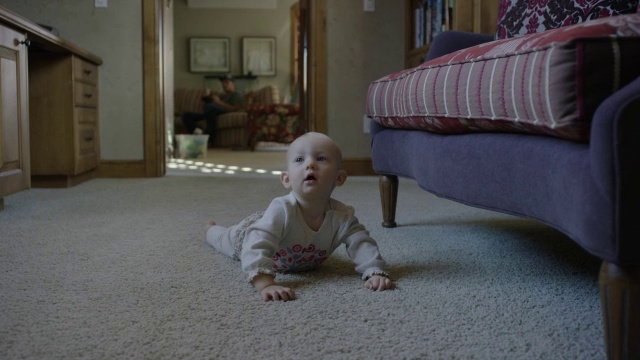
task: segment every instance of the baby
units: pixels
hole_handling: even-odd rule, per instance
[[[376,243],[354,215],[353,208],[330,197],[336,186],[341,186],[346,180],[347,174],[342,168],[342,154],[337,144],[325,134],[310,132],[301,136],[292,143],[286,153],[287,171],[282,173],[281,182],[291,193],[274,199],[265,211],[251,215],[238,224],[228,228],[217,225],[213,222],[209,222],[206,236],[207,242],[220,252],[241,262],[242,268],[248,275],[250,281],[265,301],[278,300],[294,300],[296,296],[294,289],[276,284],[274,275],[278,272],[296,272],[316,268],[330,256],[341,244],[345,244],[347,252],[355,265],[355,270],[361,274],[367,288],[379,291],[394,289],[395,284],[384,270],[386,264],[380,254]]]

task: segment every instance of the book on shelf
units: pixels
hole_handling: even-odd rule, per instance
[[[418,7],[414,9],[414,47],[417,48],[430,44],[435,36],[444,31],[451,29],[453,9],[453,0],[418,0]]]

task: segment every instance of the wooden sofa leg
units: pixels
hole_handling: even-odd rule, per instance
[[[379,185],[383,216],[383,220],[382,227],[392,228],[397,226],[395,220],[397,200],[398,184],[398,177],[390,175],[381,175],[379,179]]]
[[[609,360],[640,359],[640,267],[624,268],[604,261],[601,267],[599,277],[601,302],[605,333],[605,341]]]

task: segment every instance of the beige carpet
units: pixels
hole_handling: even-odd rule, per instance
[[[285,303],[264,303],[246,281],[238,263],[216,253],[204,242],[203,223],[212,218],[225,225],[236,221],[252,211],[265,208],[272,197],[284,191],[274,175],[243,172],[228,174],[174,169],[171,176],[154,179],[96,179],[69,189],[32,189],[5,198],[5,211],[0,214],[0,359],[601,359],[605,358],[597,282],[599,263],[557,232],[537,223],[464,206],[429,195],[410,181],[401,181],[398,218],[400,228],[382,229],[376,178],[351,178],[334,196],[355,206],[360,219],[376,238],[398,284],[397,291],[377,293],[365,289],[342,248],[318,271],[280,277],[280,281],[295,287],[300,299]]]

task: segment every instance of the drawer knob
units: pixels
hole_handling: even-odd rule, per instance
[[[90,75],[92,72],[92,70],[86,69],[83,71],[85,75]]]
[[[84,93],[84,96],[87,98],[91,98],[92,96],[92,94],[90,93]]]
[[[19,42],[22,45],[24,45],[28,47],[32,44],[31,43],[29,39],[26,39]]]
[[[88,142],[94,141],[93,140],[94,138],[92,137],[85,137],[85,141]]]

